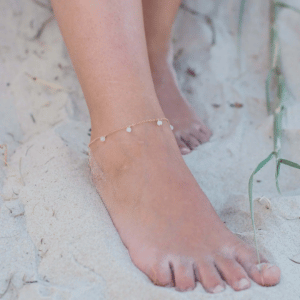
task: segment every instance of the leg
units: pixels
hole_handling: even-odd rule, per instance
[[[155,116],[164,116],[156,97],[151,77],[143,27],[143,18],[140,0],[119,1],[115,0],[76,0],[72,1],[52,0],[52,5],[76,72],[83,90],[91,116],[92,128],[92,137],[98,136],[102,131],[107,132],[124,124]],[[129,12],[125,14],[121,13],[122,9]]]
[[[249,276],[260,284],[273,285],[279,281],[279,270],[275,266],[265,270],[260,274],[256,266],[255,251],[244,244],[229,231],[218,217],[210,203],[185,164],[175,140],[173,133],[166,122],[161,127],[151,123],[135,126],[131,133],[120,131],[113,134],[104,142],[97,141],[91,145],[90,163],[94,182],[134,264],[158,285],[175,285],[177,289],[183,290],[195,287],[195,280],[199,280],[208,292],[220,292],[225,286],[216,266],[228,283],[237,290],[245,289],[250,286]],[[92,125],[92,140],[117,128],[146,119],[164,117],[155,93],[147,53],[145,34],[143,28],[143,14],[140,0],[76,0],[70,1],[52,0],[53,8],[85,96],[89,108]],[[172,272],[176,281],[172,281]]]
[[[211,131],[205,126],[201,119],[197,116],[192,108],[181,92],[176,78],[176,74],[172,64],[173,56],[172,58],[171,36],[172,26],[179,6],[181,2],[180,0],[143,0],[143,6],[145,29],[149,56],[153,78],[157,95],[164,113],[174,126],[174,133],[182,154],[186,154],[197,147],[200,144],[208,141],[211,135]]]

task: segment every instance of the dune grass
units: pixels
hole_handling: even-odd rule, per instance
[[[283,72],[282,74],[281,51],[278,29],[278,15],[280,10],[284,8],[289,9],[300,14],[300,9],[294,7],[279,1],[270,0],[270,69],[265,83],[266,95],[266,100],[267,110],[269,115],[273,114],[274,118],[273,136],[274,142],[274,148],[272,152],[268,157],[261,161],[251,175],[248,184],[248,189],[251,217],[254,234],[254,238],[258,261],[260,263],[259,251],[257,243],[253,204],[253,182],[255,174],[261,170],[268,162],[275,158],[276,162],[275,179],[277,189],[279,193],[281,193],[279,183],[280,166],[283,164],[293,168],[300,169],[300,165],[294,162],[281,158],[282,126],[282,122],[283,114],[286,108],[285,101],[287,97],[286,81]],[[243,18],[245,10],[246,0],[241,0],[239,18],[237,42],[238,52],[240,57],[242,28]],[[274,81],[276,84],[275,96],[272,100],[271,85]]]

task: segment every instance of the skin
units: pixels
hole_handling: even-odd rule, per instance
[[[199,186],[183,160],[177,139],[166,121],[161,127],[153,123],[147,123],[133,127],[131,133],[120,131],[108,136],[105,142],[98,141],[92,144],[90,150],[90,165],[95,185],[134,264],[150,278],[155,284],[163,286],[175,286],[178,291],[193,289],[198,280],[209,293],[221,292],[225,287],[225,282],[237,291],[249,288],[251,284],[250,278],[261,285],[269,286],[277,284],[280,279],[280,271],[278,267],[270,265],[265,258],[261,257],[263,264],[259,270],[254,249],[245,244],[229,231],[217,215],[209,201]],[[171,95],[178,95],[175,78],[170,76],[171,67],[162,63],[169,53],[170,30],[179,2],[175,1],[174,7],[163,15],[161,3],[170,4],[166,1],[150,0],[142,2],[138,0],[76,0],[70,1],[52,0],[52,5],[85,97],[90,112],[92,127],[92,140],[120,127],[148,119],[177,115],[164,110],[162,101],[168,101],[168,107],[173,105],[173,101],[166,100],[168,94],[157,82],[165,79],[166,88]],[[200,122],[192,118],[183,130],[178,124],[185,124],[188,113],[184,113],[184,121],[173,119],[179,132],[191,132],[191,124]],[[151,13],[153,18],[158,18],[158,23],[166,32],[157,30],[151,21]],[[185,102],[178,96],[175,102],[181,107],[185,107]],[[149,15],[143,12],[143,5],[149,7]],[[158,58],[160,52],[162,57]]]
[[[205,125],[201,119],[197,116],[192,108],[181,92],[179,87],[174,69],[172,63],[172,58],[171,35],[172,27],[176,14],[181,2],[180,0],[167,1],[155,0],[143,0],[143,9],[146,39],[151,70],[156,92],[161,106],[166,116],[174,127],[174,134],[178,145],[183,155],[189,153],[201,144],[207,142],[212,134],[210,130]]]

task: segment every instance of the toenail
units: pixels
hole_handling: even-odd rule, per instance
[[[271,268],[275,266],[274,265],[266,263],[260,263],[262,264],[258,264],[257,267],[259,270],[260,271],[266,270]]]
[[[212,292],[213,293],[219,293],[225,290],[225,288],[223,286],[219,285],[213,289]]]
[[[242,290],[250,286],[250,284],[248,280],[244,278],[240,280],[237,284],[238,289]]]
[[[181,148],[182,155],[183,154],[187,154],[191,152],[191,150],[187,148]]]

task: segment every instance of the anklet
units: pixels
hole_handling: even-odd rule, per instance
[[[112,134],[118,131],[125,129],[129,134],[132,130],[131,127],[148,122],[156,122],[158,126],[161,126],[163,124],[162,121],[165,121],[169,122],[170,121],[166,118],[161,118],[159,119],[152,119],[146,120],[133,124],[126,126],[123,127],[113,131],[104,136],[99,137],[93,140],[88,146],[89,146],[99,139],[102,143],[103,142],[105,141],[107,136]],[[170,127],[172,131],[173,129],[173,127],[170,123]]]

